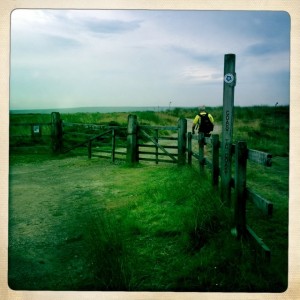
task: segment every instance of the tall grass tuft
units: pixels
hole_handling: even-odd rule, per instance
[[[124,238],[122,226],[120,226],[120,219],[117,218],[115,214],[109,214],[105,209],[94,211],[88,223],[87,230],[89,234],[88,243],[87,242],[91,255],[91,263],[93,267],[93,271],[94,279],[92,284],[91,284],[94,290],[101,290],[105,291],[110,290],[114,291],[127,290],[130,279],[126,246],[123,239]]]

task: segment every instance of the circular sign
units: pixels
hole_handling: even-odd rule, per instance
[[[229,83],[229,84],[233,82],[234,80],[234,75],[230,73],[227,73],[224,77],[224,79],[225,83]]]

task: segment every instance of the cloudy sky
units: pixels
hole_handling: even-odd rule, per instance
[[[223,85],[224,55],[230,53],[236,54],[237,84],[235,88],[235,104],[239,106],[289,104],[290,50],[290,18],[286,12],[266,11],[184,11],[142,10],[44,10],[20,9],[12,12],[11,20],[10,109],[58,108],[96,106],[169,106],[170,102],[172,107],[205,105],[210,106],[221,106],[223,101]]]

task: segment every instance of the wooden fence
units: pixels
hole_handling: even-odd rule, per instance
[[[128,115],[128,126],[111,126],[96,124],[73,123],[63,121],[58,111],[51,113],[51,122],[42,124],[32,123],[12,123],[10,127],[14,127],[22,128],[23,132],[19,137],[23,144],[26,139],[30,139],[31,143],[27,143],[32,152],[36,152],[38,141],[43,139],[44,143],[44,147],[56,154],[63,154],[79,148],[83,149],[87,149],[87,154],[89,158],[94,157],[110,158],[113,162],[116,159],[126,160],[128,163],[133,164],[143,160],[146,161],[152,161],[157,164],[160,162],[185,164],[186,158],[186,139],[187,123],[185,119],[179,119],[177,126],[161,126],[139,125],[136,115]],[[48,126],[46,135],[42,133],[42,126]],[[31,128],[31,137],[28,133],[24,133],[24,128]],[[11,141],[19,136],[10,134]]]
[[[60,118],[60,114],[55,111],[52,115],[52,149],[53,153],[65,153],[80,148],[87,149],[87,154],[89,158],[94,157],[110,158],[114,162],[116,158],[120,159],[124,159],[124,155],[126,155],[126,127],[118,126],[111,126],[96,124],[75,123],[65,122]]]
[[[95,124],[72,123],[63,121],[59,113],[53,112],[51,115],[51,123],[47,124],[51,127],[51,149],[54,154],[65,153],[78,148],[87,148],[88,158],[95,157],[109,158],[114,162],[116,158],[124,160],[131,164],[137,163],[142,160],[147,161],[152,161],[158,164],[159,162],[174,163],[181,165],[186,163],[186,139],[187,123],[186,119],[179,119],[177,126],[161,126],[139,125],[136,115],[129,115],[127,127],[117,126],[110,126]]]
[[[271,154],[247,148],[247,143],[243,141],[240,141],[230,146],[231,150],[230,153],[233,158],[235,167],[234,171],[234,175],[231,179],[229,188],[235,191],[233,198],[234,217],[233,218],[234,226],[233,234],[239,238],[243,236],[248,236],[255,241],[255,244],[259,246],[267,260],[270,260],[271,251],[259,237],[255,233],[246,222],[246,201],[252,201],[266,216],[272,216],[273,208],[273,204],[259,195],[251,189],[247,188],[247,161],[249,161],[269,167],[272,165],[272,156]],[[192,158],[196,158],[199,166],[200,173],[204,172],[206,166],[211,169],[212,177],[212,185],[217,188],[219,183],[219,177],[223,175],[220,169],[219,150],[221,148],[221,144],[219,140],[219,135],[215,134],[211,135],[211,137],[204,137],[203,133],[196,135],[192,135],[190,131],[188,134],[188,162],[190,166],[192,163]],[[205,145],[211,147],[211,160],[209,160],[204,151]],[[197,141],[197,147],[193,147],[193,141]],[[197,151],[192,149],[198,148]]]
[[[10,151],[17,151],[19,150],[24,151],[45,152],[49,152],[49,145],[51,145],[51,130],[52,122],[40,122],[20,123],[16,123],[10,122],[10,127],[9,131],[10,135]]]

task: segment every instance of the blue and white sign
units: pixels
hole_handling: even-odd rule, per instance
[[[224,76],[224,80],[226,84],[227,82],[229,84],[233,82],[234,80],[234,75],[230,73],[228,73]]]

